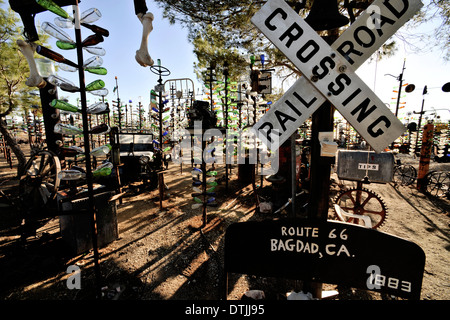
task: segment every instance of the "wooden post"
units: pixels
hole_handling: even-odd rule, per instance
[[[319,132],[333,131],[333,123],[334,107],[327,100],[312,116],[311,166],[310,171],[311,180],[310,191],[310,199],[308,215],[308,219],[319,219],[325,221],[327,220],[328,212],[331,166],[333,158],[323,157],[320,156],[321,149],[320,142],[318,138]],[[304,290],[311,292],[315,298],[322,299],[322,283],[310,282],[305,284]]]
[[[430,123],[424,126],[422,137],[422,144],[420,156],[418,175],[417,182],[417,189],[422,192],[426,191],[427,182],[425,178],[429,170],[431,151],[433,143],[433,139],[434,125]]]
[[[310,184],[310,201],[308,215],[308,219],[318,219],[326,222],[328,214],[329,194],[330,185],[331,165],[334,158],[320,157],[321,147],[319,139],[319,132],[329,132],[334,130],[334,115],[335,107],[329,101],[325,101],[312,116],[312,123],[311,128],[312,134],[311,139]],[[307,282],[304,289],[312,293],[315,298],[322,299],[322,283],[314,282]],[[330,36],[324,39],[330,44],[337,39],[337,35],[330,32]]]

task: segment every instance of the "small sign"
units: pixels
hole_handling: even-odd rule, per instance
[[[260,90],[261,95],[262,94],[271,94],[272,92],[272,76],[271,72],[262,72],[259,76],[259,86],[264,88]]]
[[[379,170],[379,164],[373,164],[363,163],[359,163],[358,165],[358,169],[360,170],[364,170],[377,171]]]
[[[164,85],[160,84],[156,85],[155,84],[154,90],[157,92],[163,92],[164,90]]]
[[[270,277],[278,277],[344,285],[357,288],[383,292],[404,298],[419,299],[420,295],[425,262],[425,254],[419,246],[409,241],[378,231],[351,224],[331,221],[323,221],[304,219],[281,219],[273,221],[234,223],[227,229],[225,239],[225,272],[229,272]]]

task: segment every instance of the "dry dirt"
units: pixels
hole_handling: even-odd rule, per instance
[[[158,190],[128,194],[117,206],[119,239],[100,249],[100,280],[95,276],[93,251],[77,256],[70,255],[60,235],[58,217],[44,220],[36,238],[29,238],[25,247],[19,243],[17,214],[3,196],[1,200],[0,235],[0,300],[56,299],[61,300],[83,300],[95,298],[97,283],[101,289],[102,299],[135,300],[220,300],[224,293],[223,254],[224,234],[230,223],[280,217],[280,215],[255,213],[255,198],[251,184],[242,187],[237,178],[237,167],[233,168],[227,193],[224,181],[218,186],[217,207],[208,207],[206,227],[198,230],[202,223],[201,209],[192,209],[190,169],[185,166],[181,174],[179,165],[171,164],[164,175],[167,188],[161,210]],[[445,199],[435,199],[416,190],[413,186],[395,187],[391,184],[371,184],[367,187],[378,194],[388,205],[388,219],[379,230],[414,242],[422,248],[427,255],[421,296],[422,300],[450,300],[450,257],[449,214],[450,202]],[[240,299],[247,289],[263,289],[267,299],[285,299],[285,293],[302,284],[298,282],[242,275],[233,275],[228,279],[230,300]],[[378,300],[391,298],[380,294],[347,288],[339,288],[339,300],[358,299]],[[9,169],[1,156],[1,187],[7,193],[17,182],[13,178],[15,171]],[[69,265],[77,265],[81,271],[81,289],[67,289],[67,281],[69,275],[66,271]],[[433,169],[449,171],[450,165],[431,163]],[[419,161],[403,155],[403,162],[410,162],[417,166]],[[354,186],[354,182],[340,181],[333,174],[334,181],[344,183],[346,187]],[[335,285],[323,284],[326,290],[336,289]],[[223,167],[219,167],[219,176],[223,175]],[[337,194],[334,188],[332,194]]]

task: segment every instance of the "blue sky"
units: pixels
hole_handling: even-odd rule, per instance
[[[107,97],[108,101],[115,100],[117,96],[113,91],[116,75],[118,79],[120,99],[124,101],[133,100],[133,105],[137,105],[139,95],[145,108],[149,105],[149,92],[157,84],[158,76],[154,74],[147,68],[141,67],[135,60],[134,55],[140,45],[142,33],[142,25],[135,15],[133,1],[89,0],[81,0],[80,5],[80,12],[93,7],[98,8],[102,14],[102,18],[94,23],[110,31],[110,36],[106,38],[104,42],[98,45],[106,49],[103,66],[108,69],[108,75],[100,77],[106,83],[106,87],[110,92]],[[440,50],[435,48],[424,54],[413,53],[398,39],[400,44],[398,51],[395,56],[377,63],[364,63],[357,72],[361,79],[380,97],[382,101],[392,106],[391,110],[395,111],[395,104],[389,104],[397,94],[392,92],[399,83],[395,78],[384,74],[390,74],[397,76],[401,73],[404,59],[406,58],[406,68],[404,72],[404,83],[412,83],[416,85],[416,90],[402,98],[402,102],[406,102],[406,107],[400,110],[398,118],[403,118],[407,111],[420,111],[422,103],[422,91],[424,86],[428,85],[428,93],[425,97],[425,111],[432,108],[445,110],[436,110],[443,119],[450,119],[450,93],[441,92],[442,85],[450,81],[450,64],[443,61]],[[163,81],[181,78],[191,78],[194,82],[196,94],[201,90],[202,84],[197,80],[193,70],[193,65],[196,60],[193,51],[193,46],[187,41],[187,30],[182,28],[177,24],[171,26],[167,20],[162,18],[162,10],[157,7],[153,1],[147,0],[147,6],[154,16],[153,30],[149,37],[149,52],[154,60],[161,59],[162,64],[172,72],[169,76],[163,77]],[[59,50],[55,44],[56,40],[52,39],[48,42],[54,50],[62,54],[67,58],[76,61],[76,55],[74,51],[67,51]],[[53,22],[55,15],[48,12],[37,14],[35,21],[39,25],[46,21]],[[78,84],[78,73],[69,73],[61,70],[58,74]],[[67,96],[72,103],[79,96],[73,93],[59,92],[60,97]],[[95,75],[86,73],[86,83],[99,78]],[[431,32],[432,26],[426,25],[420,28],[421,32]],[[87,37],[92,32],[82,27],[82,38]],[[65,29],[68,34],[74,37],[74,31],[70,29]],[[98,97],[88,94],[88,99],[94,100]],[[71,6],[64,7],[71,15]],[[84,60],[92,56],[85,52]],[[400,32],[404,32],[403,27]]]
[[[104,42],[97,44],[106,50],[106,55],[102,57],[104,62],[103,67],[107,68],[108,72],[107,76],[99,76],[85,72],[86,84],[97,79],[103,79],[109,92],[108,101],[115,100],[117,96],[113,89],[116,83],[115,79],[117,75],[120,99],[127,102],[131,99],[136,106],[139,96],[141,96],[143,105],[148,106],[150,100],[149,95],[150,91],[157,84],[158,76],[152,73],[149,67],[144,68],[135,61],[135,52],[139,49],[142,36],[142,25],[135,15],[133,1],[89,0],[82,0],[79,5],[81,12],[94,7],[100,10],[102,16],[95,24],[110,31],[110,36],[105,38]],[[163,82],[170,79],[188,78],[193,79],[196,93],[201,88],[193,71],[193,66],[195,59],[193,52],[193,46],[187,42],[187,31],[178,25],[170,25],[167,19],[162,19],[162,10],[157,9],[156,5],[151,1],[147,1],[148,10],[154,14],[153,29],[148,39],[149,43],[149,51],[154,61],[161,58],[161,64],[170,70],[171,74],[163,78]],[[76,52],[72,50],[61,50],[55,46],[56,41],[52,36],[48,42],[53,50],[76,62]],[[41,25],[46,21],[53,23],[55,15],[50,12],[44,12],[36,15],[35,20],[36,25]],[[57,74],[78,84],[78,74],[59,70]],[[70,102],[75,103],[78,94],[59,91],[59,97],[68,97]],[[82,39],[93,33],[82,26]],[[64,29],[71,37],[75,40],[74,29]],[[83,50],[84,60],[94,56]],[[72,6],[65,6],[65,10],[72,16]],[[88,93],[87,98],[93,101],[98,98]]]

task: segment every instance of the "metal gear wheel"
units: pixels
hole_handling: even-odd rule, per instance
[[[341,193],[335,198],[334,203],[338,205],[343,210],[347,213],[367,216],[370,218],[373,229],[377,229],[386,221],[387,215],[387,207],[383,200],[375,193],[364,188],[352,188]],[[349,223],[352,223],[360,225],[364,225],[364,220],[352,217],[344,216],[337,214],[335,208],[335,213],[339,220]]]

